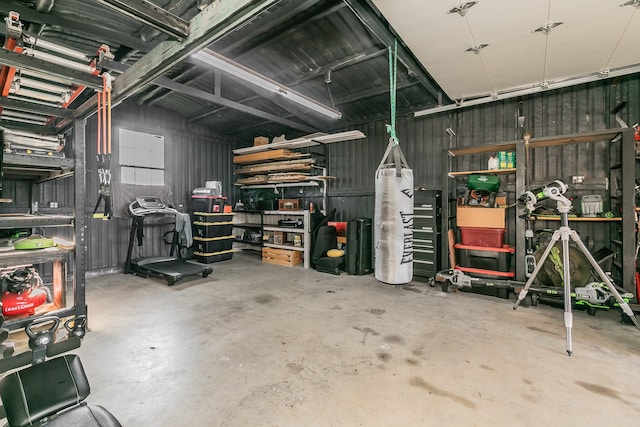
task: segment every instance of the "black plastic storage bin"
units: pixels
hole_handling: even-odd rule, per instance
[[[233,254],[233,250],[226,250],[228,251],[223,251],[212,253],[205,253],[197,251],[194,252],[197,261],[201,263],[208,264],[228,260],[232,259]]]
[[[231,235],[232,236],[227,236],[211,238],[195,237],[193,238],[194,242],[193,246],[196,251],[203,253],[213,253],[232,249],[233,243],[235,237]]]
[[[191,206],[191,211],[196,212],[211,212],[222,213],[227,199],[227,197],[223,196],[214,196],[196,195],[192,195]]]
[[[512,254],[515,253],[515,248],[505,245],[500,248],[485,247],[456,244],[455,247],[457,249],[459,266],[470,268],[503,272],[508,272],[510,268]]]
[[[207,222],[193,221],[193,233],[194,237],[212,238],[228,236],[232,235],[233,227],[233,222]]]
[[[234,213],[215,213],[195,211],[193,214],[193,220],[196,221],[205,223],[224,222],[232,222],[233,220]]]

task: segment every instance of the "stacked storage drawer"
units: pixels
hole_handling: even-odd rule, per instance
[[[414,191],[414,211],[413,234],[413,272],[414,276],[433,278],[441,266],[441,234],[440,227],[441,223],[442,199],[440,190],[425,190],[422,189]]]
[[[211,263],[231,259],[233,254],[232,248],[234,237],[232,233],[233,225],[233,213],[222,213],[194,212],[193,216],[194,220],[193,225],[194,254],[199,262],[206,263]]]
[[[487,278],[498,278],[509,279],[514,277],[514,272],[510,269],[512,256],[515,252],[515,249],[507,245],[500,247],[491,247],[456,244],[459,265],[457,268],[476,277]]]
[[[455,245],[457,256],[458,264],[457,268],[476,277],[484,278],[507,279],[511,279],[515,277],[515,273],[511,268],[511,260],[512,256],[515,252],[514,248],[504,244],[505,228],[459,227],[462,242]]]

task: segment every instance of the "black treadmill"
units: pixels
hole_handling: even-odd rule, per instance
[[[178,235],[174,231],[170,255],[163,257],[150,257],[131,260],[134,241],[137,237],[137,245],[142,247],[144,218],[150,216],[175,216],[179,211],[164,203],[159,197],[137,197],[129,206],[129,210],[132,216],[132,222],[125,269],[125,274],[132,274],[146,278],[153,276],[163,278],[169,286],[186,277],[200,275],[205,278],[214,270],[210,266],[196,262],[183,260],[178,242]],[[176,251],[178,256],[173,256]]]

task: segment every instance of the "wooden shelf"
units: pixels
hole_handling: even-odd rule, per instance
[[[70,251],[56,247],[49,247],[51,248],[28,250],[17,250],[11,249],[0,252],[0,267],[7,267],[16,265],[33,264],[37,264],[63,260]]]
[[[240,189],[268,189],[292,187],[316,187],[320,184],[316,181],[305,181],[303,182],[277,183],[250,184],[239,184],[235,183],[234,185],[241,185]]]
[[[365,134],[360,131],[349,131],[332,134],[317,133],[290,140],[263,145],[232,150],[235,155],[249,154],[279,149],[294,149],[327,144],[358,139],[365,138]]]
[[[448,149],[448,154],[453,157],[464,155],[478,154],[495,152],[504,151],[514,151],[516,148],[516,141],[499,144],[491,144],[487,145],[475,146],[452,148]]]
[[[529,143],[529,148],[538,148],[564,145],[571,144],[587,143],[592,142],[610,141],[627,129],[620,129],[610,129],[585,133],[564,135],[562,136],[555,136],[540,138],[532,138]]]
[[[567,219],[571,222],[618,222],[623,221],[621,217],[606,218],[596,217],[570,217]],[[528,220],[537,221],[560,221],[560,216],[530,216]]]
[[[531,138],[528,144],[529,148],[539,148],[557,146],[580,143],[607,141],[611,141],[626,129],[608,129],[606,130],[586,133],[555,136],[539,138]],[[522,139],[503,143],[475,146],[452,148],[448,150],[449,155],[453,157],[464,155],[487,153],[502,151],[515,151],[517,143],[524,143]]]
[[[0,214],[0,228],[26,228],[41,227],[64,226],[72,226],[74,223],[74,216],[56,215],[43,215],[21,214]]]
[[[474,174],[481,174],[485,175],[490,174],[506,174],[515,173],[517,169],[515,168],[509,168],[507,169],[485,170],[462,171],[452,172],[448,173],[449,177],[453,178],[455,177],[466,176]]]

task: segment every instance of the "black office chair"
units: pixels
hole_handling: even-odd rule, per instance
[[[101,406],[90,406],[83,402],[90,393],[90,387],[79,357],[75,355],[64,355],[21,369],[6,376],[0,380],[0,394],[9,426],[14,427],[42,425],[49,427],[122,427],[114,416]]]
[[[343,253],[338,256],[329,256],[329,251],[337,249],[337,236],[335,227],[323,225],[318,228],[312,253],[311,259],[313,267],[318,271],[339,275],[344,266],[345,258]]]

